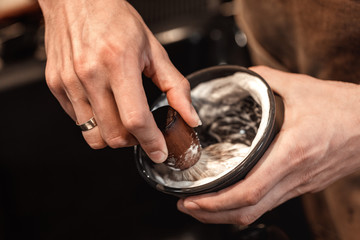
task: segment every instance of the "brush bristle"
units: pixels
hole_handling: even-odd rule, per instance
[[[239,149],[247,148],[248,147],[242,144],[219,143],[209,146],[203,151],[201,156],[199,160],[196,164],[189,168],[181,171],[173,171],[169,174],[169,178],[174,181],[195,181],[209,177],[217,176],[219,174],[225,171],[230,163],[228,161],[229,159],[239,157]]]

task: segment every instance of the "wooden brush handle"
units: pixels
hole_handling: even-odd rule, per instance
[[[201,153],[201,147],[199,139],[194,129],[189,126],[182,118],[179,113],[169,106],[165,106],[157,109],[152,112],[159,128],[162,132],[166,141],[167,146],[168,150],[168,158],[164,163],[171,168],[175,170],[184,170],[192,166],[199,160]]]

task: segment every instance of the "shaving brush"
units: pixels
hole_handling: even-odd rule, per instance
[[[179,113],[170,106],[163,106],[153,111],[153,115],[158,127],[162,132],[164,136],[167,146],[168,150],[168,159],[163,163],[173,170],[182,171],[191,167],[199,161],[201,154],[201,147],[199,139],[196,132],[183,120]]]

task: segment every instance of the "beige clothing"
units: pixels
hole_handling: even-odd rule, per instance
[[[240,27],[247,35],[249,44],[250,52],[254,65],[261,64],[287,71],[307,74],[322,79],[328,79],[360,83],[360,0],[236,0],[237,19]],[[308,194],[303,197],[305,210],[316,239],[330,240],[335,239],[360,239],[360,172],[334,183],[324,191],[314,194]]]

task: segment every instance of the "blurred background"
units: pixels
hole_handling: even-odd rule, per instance
[[[46,58],[43,43],[44,27],[41,12],[36,2],[32,0],[0,0],[0,179],[0,239],[137,239],[182,240],[223,239],[227,240],[256,239],[311,239],[301,205],[300,199],[294,199],[266,214],[251,226],[241,228],[230,225],[209,225],[203,224],[177,211],[176,206],[177,198],[158,192],[148,186],[138,173],[134,162],[132,148],[93,150],[87,146],[77,126],[65,113],[47,88],[44,77]],[[175,66],[185,75],[206,67],[222,64],[234,64],[246,67],[252,65],[248,55],[246,35],[234,23],[232,1],[218,0],[131,0],[130,2],[140,13],[155,35],[164,46]],[[148,78],[143,79],[150,105],[160,93]]]

